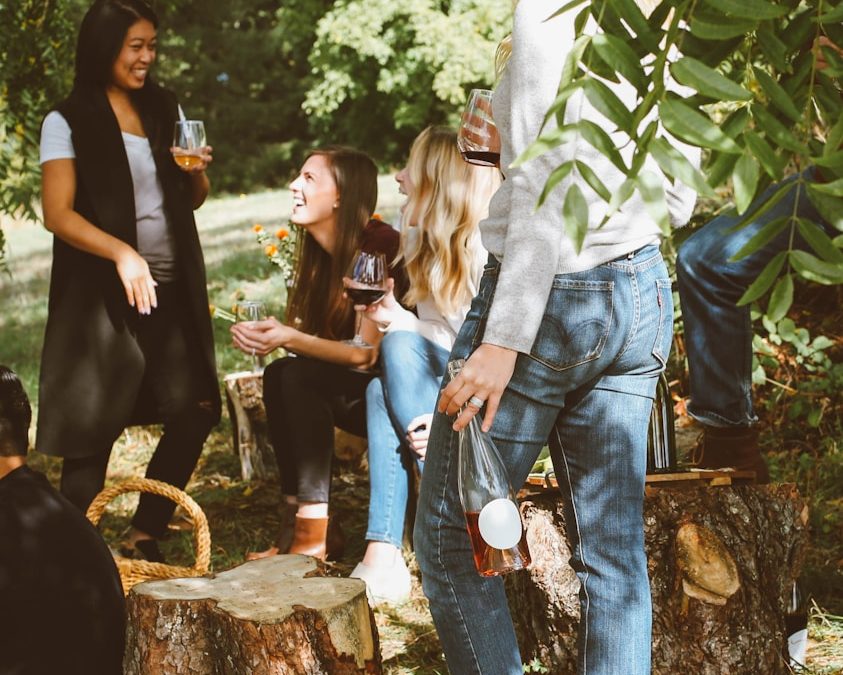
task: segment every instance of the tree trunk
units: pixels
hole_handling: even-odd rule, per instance
[[[745,486],[647,489],[645,504],[645,536],[653,606],[653,674],[672,675],[683,672],[698,675],[783,675],[790,672],[782,655],[786,642],[784,615],[793,582],[798,577],[807,544],[807,509],[793,485]],[[576,673],[576,639],[579,616],[579,582],[567,561],[570,557],[559,494],[553,490],[526,496],[523,503],[533,564],[529,572],[510,575],[505,584],[524,662],[538,659],[552,673]]]
[[[128,624],[124,674],[129,675],[153,674],[252,675],[340,675],[382,672],[377,628],[366,598],[365,584],[360,580],[324,576],[324,566],[312,558],[296,555],[283,555],[246,563],[212,577],[149,582],[136,585],[127,598]]]

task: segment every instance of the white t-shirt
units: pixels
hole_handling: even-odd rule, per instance
[[[153,278],[161,284],[175,279],[175,245],[165,212],[163,191],[157,172],[148,138],[121,132],[128,159],[133,185],[137,230],[138,253],[148,262]],[[76,158],[70,127],[64,117],[58,111],[52,111],[46,117],[41,129],[40,163],[58,159],[72,159]]]

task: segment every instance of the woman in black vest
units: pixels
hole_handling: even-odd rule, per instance
[[[97,0],[85,15],[78,38],[74,86],[69,97],[46,117],[42,131],[42,197],[45,226],[55,234],[48,317],[41,368],[37,450],[64,457],[60,491],[83,511],[103,485],[112,444],[127,425],[161,422],[165,428],[145,475],[184,488],[191,475],[208,434],[219,418],[220,406],[203,258],[192,212],[208,195],[209,183],[204,171],[212,156],[205,147],[200,165],[184,171],[175,164],[169,149],[179,110],[174,96],[150,80],[149,69],[155,58],[157,17],[143,0]],[[137,556],[161,560],[156,541],[165,533],[174,504],[162,498],[144,494],[134,518],[128,544]]]

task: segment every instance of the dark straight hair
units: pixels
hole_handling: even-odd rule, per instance
[[[104,88],[110,83],[113,64],[121,49],[126,35],[130,27],[139,20],[146,19],[158,29],[158,18],[150,6],[142,0],[96,0],[86,13],[81,24],[77,41],[74,88]]]
[[[6,457],[15,456],[26,456],[28,448],[28,432],[31,420],[31,408],[29,400],[21,382],[17,375],[7,367],[0,364],[0,456]]]

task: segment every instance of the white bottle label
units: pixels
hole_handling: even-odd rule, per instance
[[[790,660],[790,665],[794,667],[804,667],[808,637],[808,633],[807,629],[803,629],[791,634],[788,638],[788,649]]]
[[[520,515],[517,507],[510,499],[500,498],[492,501],[485,505],[480,512],[478,520],[479,530],[482,538],[492,547],[498,549],[508,549],[517,545],[521,539],[522,531],[522,525]]]

